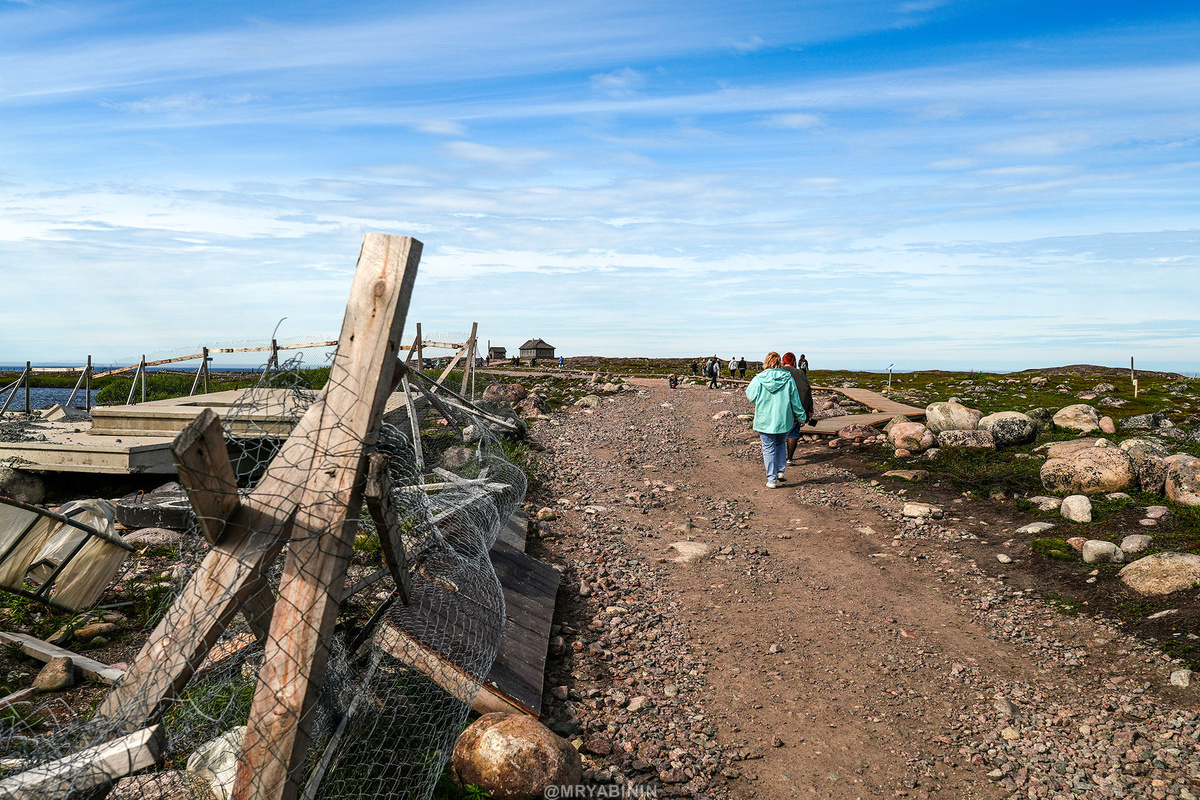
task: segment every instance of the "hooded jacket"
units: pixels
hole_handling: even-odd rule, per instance
[[[777,368],[772,368],[759,373],[753,378],[745,390],[747,398],[755,405],[753,429],[761,433],[776,434],[788,432],[797,421],[804,422],[807,418],[795,382],[787,371]]]

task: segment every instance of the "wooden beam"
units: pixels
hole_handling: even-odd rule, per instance
[[[422,247],[419,241],[370,233],[364,240],[336,352],[312,437],[294,446],[300,459],[286,459],[286,444],[276,460],[285,459],[277,475],[266,475],[260,485],[281,482],[298,507],[257,689],[252,704],[233,793],[235,800],[294,800],[308,748],[313,712],[340,603],[362,495],[363,446],[372,446],[395,374],[401,336]]]
[[[418,361],[418,371],[424,370],[424,359],[423,355],[424,343],[422,333],[421,323],[419,322],[415,325],[416,331],[416,342]]]
[[[213,409],[207,407],[179,433],[172,446],[172,454],[179,476],[205,538],[212,545],[220,542],[227,522],[236,512],[240,503],[235,473],[228,455],[220,419]]]
[[[477,323],[473,321],[471,332],[467,342],[464,346],[466,353],[466,367],[463,372],[462,384],[460,394],[466,396],[470,378],[473,371],[477,330]]]
[[[39,765],[0,782],[0,798],[7,800],[65,800],[155,765],[165,748],[165,738],[161,726],[155,725],[132,733],[107,743],[86,748],[66,757]]]
[[[399,530],[391,498],[392,485],[388,468],[388,457],[381,452],[369,455],[365,496],[367,507],[377,530],[387,567],[405,605],[410,602],[410,591],[408,565],[402,536]]]
[[[107,665],[83,655],[78,654],[23,633],[0,631],[0,640],[17,645],[26,655],[47,663],[54,658],[63,656],[71,658],[75,668],[84,675],[109,685],[115,684],[126,672]]]
[[[279,509],[258,500],[252,493],[229,523],[221,543],[213,546],[144,645],[128,671],[99,706],[96,716],[121,720],[128,729],[135,729],[157,721],[170,702],[187,683],[242,605],[239,595],[249,586],[263,580],[271,563],[279,553],[289,532],[296,506]],[[280,496],[267,499],[279,502]]]

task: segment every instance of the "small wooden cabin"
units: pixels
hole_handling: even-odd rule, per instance
[[[539,338],[540,339],[531,339],[520,346],[520,356],[521,360],[544,359],[555,359],[555,348]]]
[[[488,359],[492,361],[498,361],[506,359],[506,348],[499,346],[492,346],[488,348]]]

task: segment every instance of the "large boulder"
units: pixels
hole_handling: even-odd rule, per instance
[[[985,430],[944,430],[937,435],[937,443],[940,448],[958,449],[967,448],[994,448],[995,444],[992,432]]]
[[[862,441],[873,438],[881,433],[880,431],[868,425],[860,423],[853,423],[840,429],[837,434],[839,438],[853,441],[856,440]]]
[[[884,433],[889,433],[896,424],[905,423],[913,422],[907,416],[897,415],[889,420],[882,429]]]
[[[1046,445],[1038,446],[1037,451],[1044,451],[1049,458],[1069,458],[1082,451],[1094,448],[1101,448],[1111,446],[1110,442],[1105,439],[1095,439],[1085,438],[1061,442],[1057,442]]]
[[[45,496],[45,487],[40,477],[32,473],[21,470],[0,466],[0,495],[29,504],[40,504]]]
[[[1121,420],[1121,425],[1122,429],[1139,430],[1155,429],[1174,426],[1168,418],[1164,412],[1153,412],[1144,414],[1132,416]]]
[[[1180,504],[1187,506],[1200,506],[1200,458],[1187,454],[1180,453],[1164,459],[1166,470],[1164,486],[1166,497]]]
[[[1053,422],[1057,427],[1086,433],[1100,429],[1100,416],[1094,407],[1086,404],[1074,404],[1061,409],[1053,415]]]
[[[533,718],[524,715],[495,712],[480,717],[460,735],[454,747],[452,762],[455,772],[464,783],[477,786],[499,800],[539,800],[546,796],[547,786],[575,786],[582,780],[582,760],[575,748]]]
[[[1089,447],[1081,450],[1066,458],[1050,458],[1041,466],[1040,475],[1044,487],[1051,492],[1061,494],[1078,494],[1091,495],[1101,493],[1121,491],[1132,487],[1136,476],[1133,462],[1126,452],[1117,447]]]
[[[513,408],[525,418],[534,418],[550,414],[550,407],[544,397],[536,393],[530,393]]]
[[[983,430],[990,431],[997,447],[1009,447],[1032,443],[1038,437],[1038,425],[1032,418],[1025,414],[1013,411],[1005,411],[991,414],[980,418],[978,427]]]
[[[1126,585],[1143,595],[1163,595],[1192,588],[1200,582],[1200,555],[1168,551],[1151,555],[1132,562],[1121,569],[1119,576]]]
[[[978,426],[978,422],[982,415],[978,410],[969,408],[956,402],[935,402],[926,407],[926,426],[935,434],[950,430],[975,430]]]
[[[1044,433],[1056,431],[1056,427],[1053,421],[1054,409],[1042,407],[1029,409],[1025,412],[1038,426],[1040,432]]]
[[[893,424],[888,433],[889,440],[898,450],[902,449],[915,453],[923,452],[934,445],[936,440],[933,433],[922,423],[905,421]]]
[[[1138,486],[1144,491],[1159,494],[1163,494],[1167,468],[1165,460],[1170,454],[1162,444],[1154,440],[1145,438],[1133,438],[1121,442],[1120,448],[1128,453],[1134,464]]]
[[[529,391],[521,384],[498,384],[490,384],[485,390],[482,397],[483,402],[497,403],[509,405],[515,405],[525,399]]]

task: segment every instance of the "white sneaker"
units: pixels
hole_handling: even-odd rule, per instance
[[[776,476],[777,481],[781,482],[785,481],[785,475],[784,471],[779,471]]]
[[[768,480],[766,484],[768,489],[773,489],[777,488],[777,484],[776,480]]]

